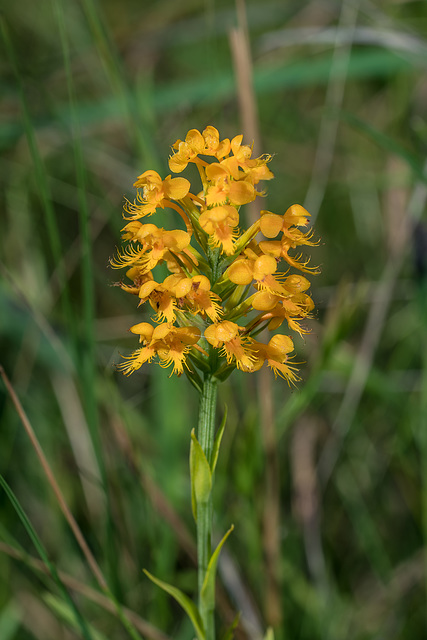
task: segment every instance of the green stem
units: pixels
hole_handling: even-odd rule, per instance
[[[206,635],[206,640],[214,640],[215,630],[214,614],[213,610],[205,610],[201,598],[201,593],[211,554],[212,510],[212,491],[207,502],[197,504],[197,540],[199,608]],[[215,422],[217,391],[217,380],[210,374],[205,374],[202,393],[200,397],[198,431],[198,440],[209,463],[211,463],[215,432]]]

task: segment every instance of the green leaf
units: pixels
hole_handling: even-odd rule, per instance
[[[208,462],[204,452],[195,435],[194,428],[191,433],[190,458],[191,493],[193,516],[197,523],[197,503],[207,503],[212,487],[212,473]]]
[[[236,364],[232,364],[230,365],[225,364],[219,368],[215,373],[215,376],[219,381],[224,382],[236,368]]]
[[[225,410],[223,418],[220,426],[216,435],[213,447],[212,456],[212,463],[211,468],[212,474],[214,474],[218,458],[220,446],[224,431],[226,423],[228,412],[228,408],[225,404]]]
[[[202,371],[206,373],[210,373],[210,366],[202,356],[198,355],[195,349],[193,349],[188,353],[188,358]]]
[[[200,596],[200,606],[201,612],[208,611],[213,611],[215,607],[215,585],[217,565],[220,552],[224,544],[228,537],[234,529],[234,525],[232,525],[221,540],[210,559],[204,580]]]
[[[268,627],[268,628],[264,637],[264,640],[274,640],[274,632],[272,628],[273,627]]]
[[[241,612],[238,612],[231,624],[226,631],[222,639],[223,640],[233,640],[234,636],[234,631],[236,628],[239,622],[241,616]]]
[[[196,606],[189,597],[184,594],[181,590],[158,579],[144,569],[145,575],[154,583],[174,598],[186,612],[190,619],[197,635],[198,640],[205,640],[206,636],[203,627],[203,623],[198,610]]]

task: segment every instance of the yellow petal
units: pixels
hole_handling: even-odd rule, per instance
[[[227,178],[228,174],[227,168],[218,163],[212,163],[206,167],[206,176],[209,181],[214,182],[222,178]]]
[[[310,282],[306,278],[302,276],[297,274],[292,275],[287,277],[284,281],[284,285],[286,289],[294,293],[306,291],[310,286]]]
[[[261,212],[260,227],[262,234],[268,238],[272,238],[276,237],[281,230],[283,226],[283,217],[279,216],[279,215],[267,212],[265,213]]]
[[[131,326],[130,331],[133,333],[139,335],[148,341],[151,339],[154,329],[154,327],[148,323],[144,322]]]
[[[185,141],[190,148],[198,154],[203,152],[205,145],[203,137],[201,133],[195,129],[191,129],[187,134]]]
[[[172,199],[178,200],[184,198],[188,194],[190,187],[190,183],[187,179],[183,178],[172,178],[169,176],[164,180],[165,192],[166,196]]]
[[[164,245],[171,248],[171,250],[177,249],[181,251],[190,244],[191,237],[188,232],[181,230],[174,230],[172,231],[164,231],[163,238]]]
[[[229,198],[230,202],[239,206],[250,202],[254,200],[256,196],[254,186],[248,182],[243,180],[239,181],[235,181],[230,183],[229,188]]]
[[[180,281],[174,288],[174,292],[177,298],[182,298],[186,296],[190,292],[192,287],[192,283],[190,278],[185,278]]]
[[[275,295],[268,291],[260,291],[255,294],[252,300],[252,305],[253,309],[263,311],[269,311],[275,307],[279,299],[279,297]]]
[[[282,361],[286,359],[286,355],[294,349],[294,345],[292,339],[288,336],[277,334],[269,341],[268,345],[268,349],[269,355],[276,357]]]
[[[156,326],[153,331],[152,338],[152,342],[160,340],[160,341],[165,339],[170,333],[174,331],[174,327],[169,323],[163,323]]]
[[[251,283],[253,279],[253,266],[251,261],[245,260],[237,260],[231,264],[226,273],[227,277],[235,284],[246,285]]]
[[[263,279],[266,275],[270,275],[275,272],[277,268],[277,264],[276,259],[272,256],[267,255],[263,255],[255,261],[253,268],[253,277],[257,280]]]
[[[176,334],[179,339],[185,344],[192,345],[197,343],[201,336],[200,328],[193,326],[184,326],[186,327],[181,327],[176,330]]]
[[[180,173],[187,167],[188,163],[188,159],[185,158],[176,154],[176,155],[171,156],[168,161],[169,167],[172,172],[176,173]]]
[[[227,137],[226,139],[222,140],[219,145],[215,155],[217,159],[219,159],[223,158],[229,154],[230,153],[231,145],[230,141]]]
[[[159,286],[158,283],[153,280],[148,280],[150,281],[143,283],[139,290],[139,294],[138,294],[140,298],[144,298],[148,297],[157,286]]]
[[[205,155],[215,155],[216,151],[218,148],[220,142],[219,139],[219,132],[215,127],[211,126],[207,126],[202,133],[205,143],[205,147],[204,151]]]
[[[238,334],[238,325],[230,321],[224,321],[217,324],[217,328],[216,335],[219,340],[223,342],[227,342],[235,338]]]
[[[221,166],[225,168],[228,174],[232,176],[234,180],[238,180],[242,175],[242,173],[239,173],[239,165],[236,157],[232,156],[221,161]]]
[[[198,289],[200,289],[206,291],[210,291],[211,287],[211,283],[207,277],[201,274],[200,275],[194,276],[192,279],[194,285],[198,285]]]
[[[282,251],[282,245],[280,241],[260,241],[258,245],[262,252],[268,255],[272,256],[276,258],[280,258]]]
[[[310,217],[310,214],[305,208],[298,204],[294,204],[289,207],[285,213],[283,217],[287,224],[292,224],[296,226],[306,226],[308,223],[308,217]]]
[[[148,184],[154,184],[159,185],[162,183],[162,179],[156,171],[152,170],[148,170],[139,176],[133,186],[139,188],[143,187]]]

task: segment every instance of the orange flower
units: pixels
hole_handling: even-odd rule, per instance
[[[190,130],[187,134],[185,141],[178,140],[172,147],[178,151],[169,158],[169,166],[171,170],[176,173],[182,172],[187,166],[189,162],[194,162],[206,166],[206,162],[197,157],[200,155],[213,156],[218,159],[220,159],[228,155],[230,151],[230,142],[228,138],[220,142],[218,130],[209,125],[202,133],[195,129]]]
[[[175,322],[176,299],[173,293],[168,287],[166,283],[166,278],[165,282],[160,284],[152,280],[145,282],[140,288],[138,293],[140,300],[140,304],[144,303],[148,300],[151,306],[156,313],[156,318],[159,322],[165,320],[170,323]]]
[[[259,288],[280,295],[286,295],[286,291],[280,281],[280,277],[272,275],[276,272],[278,264],[274,257],[267,255],[256,256],[255,252],[250,252],[251,257],[242,257],[235,260],[226,271],[226,275],[231,282],[240,285],[246,285],[254,281]]]
[[[300,295],[304,297],[304,293],[310,286],[310,282],[304,277],[297,274],[293,274],[281,280],[282,295],[273,293],[266,290],[261,290],[252,296],[252,307],[257,310],[269,311],[273,309],[279,300],[284,296],[288,299],[293,299]]]
[[[318,268],[308,266],[310,259],[304,260],[302,254],[298,254],[297,256],[290,256],[289,253],[290,249],[294,249],[298,244],[290,240],[285,236],[284,235],[280,241],[260,241],[258,245],[262,252],[278,261],[282,258],[285,259],[288,264],[295,268],[307,273],[319,273]]]
[[[239,215],[236,209],[230,205],[224,205],[205,210],[200,214],[199,223],[202,228],[209,236],[210,241],[213,246],[221,246],[224,253],[231,256],[234,252],[234,240],[238,235],[235,229],[239,222]]]
[[[195,161],[198,154],[203,152],[205,145],[203,137],[198,130],[192,129],[187,134],[185,141],[178,140],[172,147],[178,151],[169,158],[169,168],[175,173],[181,173],[187,166],[189,162]]]
[[[275,295],[267,291],[258,291],[252,298],[251,303],[253,309],[265,312],[260,319],[262,321],[270,319],[268,326],[269,330],[274,330],[280,327],[285,318],[290,329],[295,331],[301,334],[309,332],[305,329],[298,323],[302,319],[308,317],[314,306],[312,299],[304,293],[290,294],[286,297]]]
[[[312,241],[312,231],[304,233],[297,228],[307,225],[310,214],[300,205],[292,205],[282,216],[266,211],[261,211],[260,228],[261,232],[268,238],[274,238],[281,232],[283,237],[278,241],[260,241],[259,247],[263,253],[270,255],[278,259],[283,258],[292,266],[306,272],[316,272],[316,268],[307,267],[309,260],[305,261],[301,260],[301,255],[294,257],[288,255],[289,250],[303,245],[314,246],[319,243],[316,241]]]
[[[288,364],[289,360],[289,353],[293,351],[294,347],[292,339],[288,336],[278,334],[272,337],[267,345],[254,340],[252,346],[252,351],[254,358],[252,366],[252,371],[256,371],[260,369],[266,360],[268,365],[274,372],[275,376],[279,375],[287,381],[289,385],[294,384],[300,379],[296,372],[296,367]]]
[[[310,215],[301,205],[295,204],[289,207],[283,216],[278,215],[265,210],[261,211],[261,216],[260,225],[262,233],[268,238],[274,238],[281,232],[288,234],[290,227],[303,227],[307,226]]]
[[[231,321],[224,321],[216,324],[213,324],[206,328],[204,335],[206,339],[213,347],[218,348],[222,347],[221,352],[226,358],[228,365],[235,361],[236,367],[245,371],[251,369],[254,358],[250,349],[253,339],[239,336],[239,326]]]
[[[266,165],[271,160],[271,156],[266,155],[260,157],[256,159],[248,160],[245,164],[244,168],[245,176],[245,181],[249,182],[254,185],[258,184],[262,180],[269,180],[274,178],[274,175],[269,169]]]
[[[200,313],[203,317],[207,317],[213,322],[218,321],[222,310],[219,296],[211,291],[211,286],[207,276],[199,275],[189,278],[181,273],[168,276],[163,283],[158,283],[151,279],[145,281],[137,291],[142,305],[147,300],[156,312],[156,320],[161,321],[165,320],[170,323],[176,321],[176,310],[188,311],[195,315]]]
[[[119,252],[117,258],[110,260],[110,263],[113,268],[118,268],[134,266],[138,266],[146,273],[152,270],[159,262],[163,261],[167,253],[173,252],[178,254],[185,251],[190,242],[191,237],[189,233],[181,230],[170,231],[157,227],[152,224],[142,224],[136,221],[131,223],[124,228],[126,238],[134,241],[140,243],[141,247],[128,246],[121,253]]]
[[[182,277],[173,287],[174,294],[179,301],[180,306],[186,305],[193,314],[199,313],[207,317],[213,322],[217,322],[222,312],[222,308],[219,303],[221,300],[219,296],[211,291],[211,284],[208,278],[203,275],[198,275],[191,278]]]
[[[234,137],[231,141],[231,148],[233,155],[236,159],[239,165],[245,169],[247,161],[251,158],[252,152],[252,148],[247,145],[242,145],[243,135],[241,134]]]
[[[130,214],[130,219],[137,219],[154,213],[158,207],[172,206],[174,209],[176,205],[170,200],[179,200],[184,198],[188,194],[191,184],[186,178],[173,178],[169,175],[163,180],[157,172],[153,170],[148,170],[139,176],[133,186],[138,188],[142,188],[142,196],[139,191],[137,195],[137,201],[142,204],[126,202],[125,211]]]
[[[122,282],[118,283],[123,290],[135,295],[139,295],[140,288],[144,283],[148,281],[153,280],[153,276],[151,272],[146,273],[141,271],[141,269],[137,267],[131,267],[126,273],[126,277],[133,281],[133,286]]]
[[[128,356],[124,356],[125,362],[121,363],[118,367],[125,375],[129,375],[140,368],[146,362],[150,362],[156,354],[159,358],[161,366],[166,367],[173,363],[173,368],[172,373],[182,374],[187,354],[191,347],[197,343],[200,338],[200,330],[195,326],[176,327],[169,323],[164,323],[154,327],[148,323],[140,323],[130,328],[131,332],[140,336],[140,341],[144,346]]]
[[[239,206],[255,200],[256,194],[253,184],[244,180],[238,180],[233,175],[232,170],[228,164],[227,159],[219,163],[212,163],[206,167],[206,177],[208,181],[208,185],[205,198],[205,201],[208,206],[227,202]]]
[[[213,156],[218,159],[222,158],[229,154],[231,145],[229,139],[225,139],[222,141],[220,141],[219,134],[218,130],[212,126],[207,126],[202,134],[204,141],[204,147],[202,155]]]

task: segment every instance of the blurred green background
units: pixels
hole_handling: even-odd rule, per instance
[[[142,575],[142,568],[192,594],[196,591],[195,532],[191,513],[188,466],[189,436],[197,418],[197,395],[186,379],[170,378],[159,366],[146,366],[127,379],[113,369],[120,356],[136,346],[127,328],[147,318],[134,299],[113,286],[118,277],[107,265],[121,237],[123,197],[133,198],[135,177],[151,167],[166,176],[170,146],[191,128],[217,127],[224,138],[244,133],[246,142],[273,156],[266,208],[281,214],[295,201],[310,209],[320,246],[311,250],[312,263],[321,265],[322,273],[311,281],[317,311],[307,340],[295,339],[303,380],[292,392],[284,381],[236,372],[220,390],[219,415],[228,404],[229,417],[217,473],[215,534],[218,539],[232,522],[236,526],[221,557],[218,599],[218,629],[225,630],[237,611],[242,611],[236,638],[259,640],[271,625],[278,640],[421,639],[427,637],[427,433],[425,160],[427,145],[427,3],[403,0],[299,1],[151,0],[43,0],[2,3],[0,139],[1,161],[0,362],[20,399],[68,503],[116,599],[125,605],[137,631],[129,631],[112,611],[112,597],[99,601],[99,588],[69,528],[3,383],[0,387],[0,640],[123,639],[131,637],[188,639],[194,633],[180,608]],[[35,561],[45,553],[62,576],[56,584]]]

